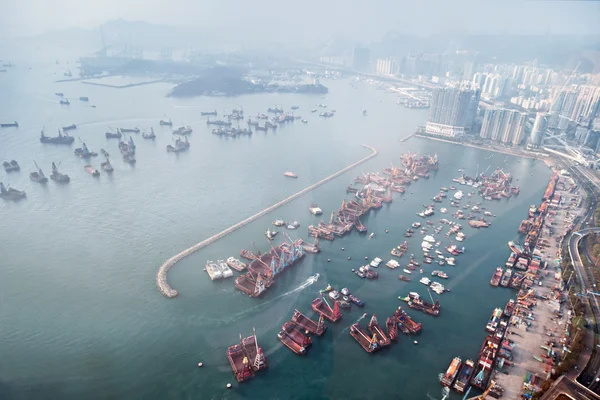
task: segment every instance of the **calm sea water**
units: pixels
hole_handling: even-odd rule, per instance
[[[266,398],[307,399],[332,398],[442,398],[438,377],[455,355],[474,358],[485,335],[483,328],[493,308],[504,305],[512,292],[489,286],[490,273],[508,257],[506,242],[517,237],[516,229],[529,204],[538,203],[550,173],[543,163],[421,139],[399,142],[426,119],[426,110],[407,110],[395,104],[395,96],[360,83],[353,87],[346,81],[325,82],[331,92],[325,97],[267,94],[229,98],[167,99],[170,86],[159,84],[119,90],[73,83],[55,83],[67,67],[49,62],[21,63],[0,76],[0,120],[19,120],[19,129],[0,129],[0,160],[18,160],[22,172],[1,175],[0,181],[27,192],[27,199],[19,203],[0,202],[1,233],[0,326],[0,393],[2,399],[41,398],[65,399]],[[404,241],[403,231],[418,218],[415,214],[443,186],[449,186],[458,168],[491,172],[496,166],[513,173],[522,189],[517,198],[484,204],[497,215],[490,229],[478,231],[466,226],[465,254],[457,258],[457,267],[444,266],[450,277],[446,284],[453,291],[440,297],[442,312],[437,319],[409,309],[409,314],[424,326],[416,347],[408,337],[374,355],[367,355],[348,334],[348,327],[365,313],[376,313],[381,323],[402,303],[396,297],[414,290],[427,295],[417,278],[408,283],[397,280],[398,273],[381,266],[379,281],[362,281],[349,271],[359,266],[366,256],[390,260],[389,250]],[[359,173],[375,171],[397,162],[403,152],[437,153],[443,166],[427,180],[419,180],[403,195],[394,194],[395,201],[363,219],[374,239],[354,233],[333,242],[322,241],[323,253],[307,257],[280,277],[262,299],[250,299],[233,288],[233,280],[212,283],[202,268],[206,260],[237,256],[241,248],[269,250],[263,233],[274,219],[298,220],[303,226],[289,236],[307,238],[306,226],[319,221],[306,210],[311,202],[319,203],[326,216],[346,198],[345,188]],[[321,338],[316,338],[306,357],[298,357],[280,344],[275,335],[296,307],[311,316],[310,303],[328,282],[339,289],[345,286],[367,303],[365,309],[352,309]],[[179,263],[168,276],[180,296],[169,301],[156,290],[155,273],[163,260],[367,155],[362,143],[377,147],[380,156],[217,242]],[[226,140],[212,135],[199,112],[243,107],[247,117],[274,105],[295,106],[309,124],[293,123],[273,132]],[[74,123],[79,127],[72,134],[96,151],[103,148],[113,155],[114,174],[94,179],[83,172],[84,161],[74,157],[72,148],[39,144],[38,137],[41,127],[53,135],[58,127]],[[235,383],[224,350],[255,327],[271,368],[243,386]],[[117,141],[104,139],[107,127],[154,127],[158,138],[152,142],[135,135],[138,163],[132,168],[118,158]],[[173,141],[169,129],[157,125],[166,114],[176,123],[194,126],[189,154],[167,154],[164,147]],[[27,174],[34,170],[33,159],[49,174],[51,161],[61,162],[61,169],[72,177],[70,185],[43,187],[30,181]],[[309,112],[319,102],[337,110],[336,117],[324,120]],[[54,92],[62,92],[73,101],[70,107],[60,106]],[[409,239],[409,251],[417,253],[421,236]],[[298,180],[285,179],[282,174],[288,170],[298,173]],[[306,279],[319,272],[319,282],[309,286]],[[78,101],[78,96],[89,96],[89,104]],[[436,268],[425,265],[426,274]],[[91,161],[99,168],[100,158]]]

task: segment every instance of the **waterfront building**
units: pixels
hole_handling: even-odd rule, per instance
[[[469,132],[472,126],[476,111],[474,113],[473,97],[478,97],[480,92],[469,89],[451,88],[436,88],[433,92],[429,117],[425,129],[426,133],[449,137],[453,137]]]
[[[397,65],[395,60],[391,58],[385,58],[383,59],[377,59],[376,64],[376,73],[382,75],[392,75],[396,74],[397,70]]]
[[[525,128],[527,120],[527,114],[518,112],[519,111],[494,107],[486,110],[482,124],[480,135],[481,138],[487,139],[509,145],[517,145],[522,142],[525,132]]]
[[[543,143],[545,133],[548,126],[548,121],[549,115],[545,113],[537,113],[533,126],[528,145],[528,147],[539,148]]]

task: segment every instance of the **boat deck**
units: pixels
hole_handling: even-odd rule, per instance
[[[332,309],[321,299],[317,298],[312,302],[312,306],[313,311],[321,315],[325,318],[332,322],[336,322],[342,318],[341,312],[336,312]]]
[[[298,310],[294,310],[294,314],[292,320],[296,325],[312,334],[319,336],[323,335],[323,333],[327,330],[327,326],[323,323],[324,324],[319,324],[319,323],[306,316]]]
[[[254,377],[254,372],[249,366],[249,361],[246,357],[240,345],[236,343],[236,345],[229,347],[227,351],[227,356],[235,377],[238,382],[243,382]],[[244,360],[246,363],[245,365]]]
[[[376,344],[373,346],[368,334],[358,323],[354,323],[356,324],[351,325],[349,331],[350,335],[357,341],[366,352],[371,353],[379,349],[379,346]]]

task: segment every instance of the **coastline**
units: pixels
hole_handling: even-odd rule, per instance
[[[378,155],[378,151],[374,148],[363,144],[362,146],[372,151],[371,154],[355,162],[290,196],[253,215],[222,231],[184,250],[170,258],[162,264],[157,273],[156,280],[157,287],[162,294],[169,298],[177,297],[178,292],[168,284],[167,273],[177,262],[229,234],[301,196],[334,179],[344,173],[365,162]]]
[[[415,133],[413,136],[442,142],[468,147],[504,154],[520,157],[539,160],[545,160],[548,158],[544,157],[538,156],[517,151],[511,151],[510,149],[506,148],[489,147],[468,143],[460,142],[424,135],[420,133]]]

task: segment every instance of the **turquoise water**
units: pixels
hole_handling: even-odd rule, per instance
[[[224,98],[175,99],[164,97],[171,87],[164,83],[119,90],[73,83],[54,83],[66,68],[50,62],[22,63],[1,76],[0,120],[19,120],[19,129],[0,129],[0,160],[17,159],[22,172],[0,175],[3,182],[27,192],[27,199],[19,203],[0,202],[2,265],[0,284],[0,398],[104,398],[153,399],[176,398],[280,398],[303,399],[334,398],[441,398],[438,374],[446,369],[453,355],[475,358],[485,333],[483,328],[494,306],[503,306],[513,292],[489,287],[490,273],[508,257],[507,241],[517,237],[516,230],[530,203],[538,203],[550,173],[543,163],[422,139],[399,142],[425,120],[427,112],[397,107],[394,96],[362,83],[353,88],[345,80],[324,82],[331,90],[325,99],[312,96],[270,94]],[[367,355],[346,331],[364,312],[377,314],[381,323],[402,303],[396,297],[415,290],[426,294],[417,278],[408,283],[397,280],[398,273],[381,265],[379,281],[364,281],[349,272],[368,256],[390,260],[389,250],[404,241],[403,232],[414,221],[421,206],[464,167],[472,175],[491,166],[513,173],[522,189],[519,197],[485,204],[497,216],[489,229],[477,231],[466,226],[465,254],[457,258],[457,267],[443,267],[451,278],[445,283],[452,291],[441,296],[442,311],[438,319],[409,309],[409,314],[424,326],[416,346],[404,335],[397,344],[374,355]],[[241,248],[269,250],[263,233],[274,219],[298,220],[303,226],[289,236],[307,238],[305,227],[320,220],[306,210],[311,202],[318,203],[327,218],[346,196],[345,187],[361,172],[374,172],[394,162],[405,152],[438,153],[442,165],[439,172],[410,186],[405,195],[394,194],[394,201],[363,219],[374,239],[354,233],[330,243],[322,240],[322,254],[309,256],[281,276],[262,299],[250,299],[233,288],[233,281],[211,282],[203,269],[206,260],[237,256]],[[296,307],[311,316],[310,303],[328,282],[338,288],[346,286],[367,304],[364,309],[352,309],[321,338],[316,338],[306,357],[298,357],[280,344],[275,335]],[[319,180],[368,154],[362,143],[378,148],[379,156],[180,262],[169,273],[169,282],[181,295],[168,301],[155,287],[155,272],[165,259]],[[212,135],[199,111],[242,107],[248,117],[275,105],[296,106],[309,124],[293,123],[273,132],[226,140]],[[58,127],[74,123],[79,127],[72,133],[94,150],[105,149],[111,154],[115,173],[95,179],[83,172],[84,161],[76,158],[68,147],[41,145],[37,139],[42,126],[53,135]],[[246,384],[237,385],[225,356],[226,347],[236,342],[239,334],[250,335],[254,326],[271,368]],[[158,137],[153,143],[136,136],[138,163],[133,168],[118,158],[117,141],[104,139],[107,127],[153,126]],[[172,141],[170,130],[157,125],[166,114],[176,123],[194,126],[189,154],[167,154],[164,147]],[[61,162],[61,169],[72,177],[69,186],[40,186],[30,181],[27,174],[34,170],[33,159],[49,174],[51,161]],[[334,118],[320,119],[308,110],[323,102],[338,112]],[[71,107],[61,107],[53,92],[62,92],[73,101]],[[409,238],[409,251],[417,253],[421,236]],[[284,179],[283,171],[296,171],[298,180]],[[307,286],[307,278],[319,272],[319,282]],[[89,104],[75,100],[88,95]],[[436,268],[424,266],[426,273]]]

